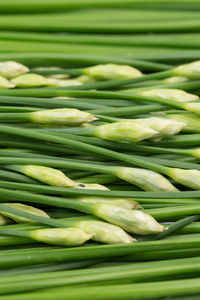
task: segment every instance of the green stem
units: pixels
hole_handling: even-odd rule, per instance
[[[0,132],[8,134],[21,136],[26,137],[30,137],[37,140],[49,141],[70,146],[86,151],[99,154],[108,157],[114,158],[118,160],[120,160],[142,167],[166,174],[168,174],[168,172],[169,168],[160,165],[145,161],[145,160],[132,157],[128,155],[119,153],[117,152],[102,148],[91,145],[73,140],[69,138],[64,138],[55,136],[48,134],[39,133],[32,130],[25,130],[18,128],[1,125],[0,126]]]

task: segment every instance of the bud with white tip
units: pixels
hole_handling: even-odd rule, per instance
[[[188,170],[176,168],[171,168],[169,172],[169,176],[177,182],[183,185],[196,190],[200,190],[200,171],[196,170]]]
[[[42,166],[32,165],[18,165],[20,166],[15,166],[17,169],[18,170],[24,174],[40,181],[53,186],[64,187],[72,187],[76,184],[61,171],[56,169]]]
[[[198,100],[199,98],[197,95],[191,94],[179,89],[171,89],[159,88],[161,89],[153,88],[155,89],[150,89],[142,91],[139,92],[140,95],[150,97],[155,97],[161,99],[166,99],[174,101],[182,102],[193,101]]]
[[[192,79],[200,79],[200,59],[199,61],[195,61],[191,63],[178,66],[173,69],[173,74],[176,76],[183,76]]]
[[[117,206],[105,204],[98,204],[95,208],[95,213],[98,217],[102,218],[111,223],[121,227],[122,228],[127,231],[132,233],[142,235],[151,234],[155,234],[164,230],[164,227],[155,220],[154,218],[140,210],[131,210]]]
[[[50,78],[49,79],[48,81],[49,85],[56,86],[67,87],[68,86],[76,86],[84,84],[79,80],[77,79],[65,79],[67,80],[63,79],[62,80]]]
[[[63,108],[59,109],[55,109],[38,111],[32,112],[30,115],[31,121],[36,123],[45,124],[75,125],[79,125],[79,124],[91,122],[97,119],[96,117],[95,117],[91,114],[85,111],[81,111],[77,109],[71,108]]]
[[[148,126],[154,130],[158,132],[158,133],[153,136],[153,139],[158,140],[163,138],[164,137],[175,135],[181,131],[185,126],[186,125],[185,123],[176,121],[171,119],[165,118],[152,117],[152,118],[137,119],[138,122],[142,122],[140,123]]]
[[[0,89],[5,89],[14,88],[15,86],[15,85],[8,81],[5,77],[1,76],[0,77]]]
[[[179,122],[182,122],[186,124],[187,125],[183,128],[183,132],[200,132],[200,116],[199,116],[196,114],[188,112],[183,112],[185,113],[171,113],[167,114],[167,118],[169,118],[175,120]]]
[[[0,226],[9,225],[11,223],[13,222],[8,218],[2,214],[0,214]]]
[[[125,121],[121,121],[109,124],[94,127],[94,135],[99,138],[107,140],[118,141],[124,141],[135,142],[142,141],[142,140],[150,138],[157,134],[158,132],[154,130],[147,125],[137,120],[123,120]]]
[[[80,189],[84,189],[99,190],[109,190],[108,188],[103,185],[99,184],[94,184],[96,183],[92,184],[94,183],[91,184],[75,182],[74,185],[75,183],[74,187]]]
[[[30,232],[30,237],[35,240],[49,244],[55,245],[72,246],[77,246],[82,244],[89,240],[93,235],[94,234],[89,234],[78,228],[49,228],[45,229],[42,229],[34,230]]]
[[[11,83],[15,85],[17,87],[21,88],[38,87],[48,85],[48,79],[41,75],[37,74],[29,73],[30,74],[26,74],[18,76],[12,79],[11,78]]]
[[[26,212],[39,216],[47,218],[49,218],[48,214],[44,211],[40,209],[36,208],[32,206],[26,205],[19,203],[5,203],[6,205],[7,206],[12,208],[19,209]],[[29,223],[34,222],[33,220],[19,216],[18,216],[14,214],[3,211],[1,211],[1,214],[17,222],[18,223],[24,223],[28,222]]]
[[[25,73],[29,72],[29,68],[20,63],[13,61],[7,61],[3,62],[0,62],[0,75],[9,79],[20,75]]]
[[[126,65],[109,64],[106,64],[102,65],[98,65],[87,68],[84,69],[84,74],[94,78],[94,79],[101,80],[110,80],[125,79],[142,77],[143,75],[139,70],[133,67]]]
[[[136,201],[128,198],[112,198],[100,197],[96,197],[92,196],[94,197],[84,197],[78,198],[78,201],[82,202],[91,203],[102,203],[114,205],[123,207],[129,209],[140,209],[142,208],[140,204]]]
[[[116,176],[141,188],[146,191],[168,191],[172,192],[177,190],[165,177],[158,173],[150,170],[137,168],[119,167],[114,172]]]
[[[135,240],[124,231],[124,230],[117,226],[112,224],[101,221],[91,220],[87,220],[85,221],[80,221],[75,224],[75,226],[81,229],[85,232],[89,234],[94,234],[92,238],[92,240],[103,243],[110,244],[122,244],[133,243]]]
[[[171,76],[173,77],[169,77],[163,80],[163,83],[168,84],[180,82],[184,82],[189,80],[188,79],[187,77],[179,76]]]
[[[190,102],[188,103],[184,103],[183,108],[184,109],[188,111],[193,112],[197,114],[200,114],[200,102]]]

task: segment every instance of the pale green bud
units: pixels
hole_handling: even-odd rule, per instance
[[[137,186],[138,186],[144,190],[149,191],[172,191],[170,192],[177,191],[177,190],[165,177],[158,173],[150,170],[144,169],[134,168],[122,167],[118,167],[117,169],[116,167],[115,175],[120,178]]]
[[[57,80],[68,79],[69,77],[69,75],[67,74],[51,74],[53,75],[49,75],[45,78],[55,79]]]
[[[191,102],[187,103],[184,103],[183,108],[183,109],[187,110],[191,112],[193,112],[197,114],[200,114],[200,102],[194,103],[195,102]]]
[[[103,243],[110,244],[118,244],[123,243],[121,244],[133,243],[135,240],[124,231],[124,230],[117,226],[101,221],[93,221],[88,220],[90,221],[81,221],[75,224],[75,226],[81,229],[85,232],[89,234],[93,234],[92,240]]]
[[[15,85],[16,87],[23,88],[34,87],[38,87],[48,85],[48,81],[44,76],[37,74],[30,73],[28,74],[21,75],[12,79],[11,78],[11,83]]]
[[[99,217],[104,219],[109,222],[118,226],[129,232],[141,235],[152,234],[160,232],[164,230],[164,227],[155,220],[154,218],[140,210],[131,210],[117,206],[104,204],[98,204],[95,208],[95,214]]]
[[[55,245],[72,246],[77,246],[82,244],[89,240],[94,235],[85,233],[85,232],[78,228],[48,228],[44,229],[40,229],[31,231],[30,237],[37,241],[42,242],[49,244]]]
[[[200,158],[200,148],[196,148],[196,149],[187,150],[190,151],[193,156],[197,158]]]
[[[141,124],[148,126],[154,130],[158,132],[158,133],[153,136],[153,139],[158,140],[164,137],[175,135],[179,133],[185,126],[185,123],[165,118],[151,117],[153,118],[137,119],[138,122],[141,122]]]
[[[191,63],[178,66],[179,67],[174,68],[173,73],[174,75],[179,76],[183,76],[192,79],[199,79],[200,77],[200,61],[196,61]]]
[[[0,226],[8,225],[12,223],[12,221],[2,214],[0,214]]]
[[[0,62],[0,75],[5,76],[3,77],[9,78],[9,79],[20,75],[25,73],[29,72],[29,68],[25,66],[20,63],[13,61],[8,61],[4,62]]]
[[[177,182],[183,185],[196,190],[200,190],[200,171],[196,170],[188,170],[176,168],[171,168],[169,174],[169,176]]]
[[[36,111],[31,113],[31,120],[36,123],[47,124],[76,125],[84,123],[91,122],[97,119],[96,117],[95,117],[91,114],[87,112],[72,108],[62,108],[60,109],[54,109],[48,110]]]
[[[79,80],[77,79],[70,79],[66,80],[62,79],[64,80],[53,79],[52,81],[49,81],[49,85],[50,84],[54,86],[75,86],[84,84]]]
[[[36,208],[32,206],[26,205],[19,203],[4,203],[8,206],[12,208],[18,209],[23,211],[26,212],[39,216],[47,218],[49,218],[48,214],[44,211],[40,209]],[[18,223],[34,222],[34,221],[24,217],[18,216],[14,214],[2,211],[1,210],[1,214],[14,220]]]
[[[95,79],[89,76],[85,75],[82,75],[78,77],[77,78],[75,78],[83,84],[94,82],[95,82]]]
[[[154,130],[148,126],[136,120],[126,120],[122,121],[109,124],[94,127],[94,135],[99,138],[108,140],[117,141],[124,141],[135,142],[142,141],[142,140],[150,138],[157,134],[157,131]]]
[[[99,184],[94,184],[80,183],[76,182],[74,187],[80,189],[84,189],[99,190],[109,190],[108,188],[103,185]]]
[[[160,99],[164,99],[181,102],[184,102],[197,100],[200,98],[196,95],[192,94],[186,92],[182,90],[176,89],[160,89],[154,88],[156,89],[151,89],[138,92],[140,95],[154,98],[155,97]]]
[[[5,78],[2,76],[0,76],[0,89],[6,89],[13,88],[16,86],[10,82]]]
[[[126,65],[109,64],[105,64],[103,65],[98,65],[84,69],[84,74],[92,77],[98,80],[109,80],[126,79],[133,78],[142,77],[143,75],[139,70],[133,67]]]
[[[71,187],[75,186],[75,183],[62,172],[62,171],[55,169],[47,167],[34,165],[22,165],[18,166],[18,168],[22,173],[33,178],[45,183],[49,185],[61,187]]]
[[[123,207],[129,209],[140,209],[141,207],[137,201],[127,198],[115,198],[97,197],[81,197],[83,198],[78,198],[79,201],[89,203],[102,203],[114,205]]]
[[[185,123],[186,125],[183,129],[184,132],[200,132],[200,117],[197,115],[193,113],[189,113],[190,112],[186,113],[182,113],[172,114],[174,113],[167,114],[167,117],[174,120]]]
[[[179,76],[172,76],[174,77],[170,77],[163,80],[163,83],[168,84],[180,82],[184,82],[189,80],[188,79],[187,77]]]

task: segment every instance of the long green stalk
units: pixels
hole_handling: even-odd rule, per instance
[[[149,295],[152,298],[156,297],[177,296],[193,295],[198,294],[200,290],[199,285],[199,278],[196,279],[188,279],[172,281],[167,281],[151,283],[146,283],[118,285],[105,286],[79,287],[78,292],[76,288],[64,288],[50,289],[46,291],[25,294],[21,294],[13,296],[5,296],[4,299],[7,300],[11,299],[16,300],[31,300],[35,299],[39,294],[44,299],[52,300],[56,297],[62,299],[69,296],[71,300],[89,299],[93,299],[102,300],[107,298],[115,300],[127,300],[131,298],[139,300],[140,299],[149,299]]]
[[[0,280],[1,284],[1,289],[0,293],[3,295],[30,291],[47,288],[75,285],[81,284],[98,283],[105,280],[107,285],[114,280],[119,280],[124,283],[128,278],[132,282],[138,282],[150,279],[152,282],[158,275],[161,279],[166,276],[184,274],[190,275],[190,273],[198,276],[199,262],[197,257],[192,259],[180,259],[170,263],[171,262],[155,263],[145,263],[141,265],[141,269],[137,268],[137,265],[133,264],[103,268],[92,269],[92,274],[90,274],[91,271],[87,270],[69,271],[54,272],[45,274],[20,276],[12,276]],[[177,267],[174,267],[175,263]]]

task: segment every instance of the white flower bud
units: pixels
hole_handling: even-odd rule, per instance
[[[186,125],[183,129],[184,132],[200,132],[200,117],[196,114],[187,112],[185,113],[172,113],[167,114],[167,117],[171,119],[176,120],[176,121],[185,123]]]
[[[141,207],[137,201],[127,198],[115,198],[97,197],[93,196],[91,197],[84,197],[78,198],[79,201],[89,203],[102,203],[114,205],[123,207],[129,209],[140,209]]]
[[[92,240],[103,243],[110,244],[118,244],[122,243],[123,244],[132,243],[136,240],[130,236],[122,229],[120,227],[101,221],[97,221],[89,220],[87,221],[81,221],[76,223],[75,226],[81,229],[85,232],[89,234],[93,234]]]
[[[47,167],[34,165],[21,165],[17,167],[21,170],[19,171],[26,175],[45,183],[53,186],[64,187],[71,187],[75,186],[75,183],[62,172],[62,171],[55,169]]]
[[[152,234],[154,234],[160,232],[164,230],[164,227],[155,220],[154,218],[140,210],[131,210],[117,206],[104,204],[98,204],[95,208],[95,214],[100,217],[115,225],[119,226],[125,230],[129,232],[141,235]]]
[[[181,102],[194,101],[199,99],[200,98],[196,95],[188,93],[182,90],[176,89],[160,89],[154,88],[156,89],[152,89],[141,91],[139,93],[140,95],[154,98],[155,97],[161,99],[167,99],[169,100]]]
[[[51,82],[49,79],[49,84],[55,86],[75,86],[84,84],[79,80],[77,79],[70,79],[66,80],[68,79],[64,80],[65,79],[61,80],[55,79],[52,78]]]
[[[73,125],[78,125],[84,123],[91,122],[97,119],[96,117],[95,117],[91,114],[87,112],[72,108],[63,108],[59,109],[54,109],[48,110],[36,111],[31,113],[31,120],[36,123],[44,124]]]
[[[177,182],[183,185],[196,190],[200,190],[200,171],[196,170],[188,170],[176,168],[171,168],[169,174],[169,176]]]
[[[49,218],[48,214],[44,211],[40,209],[36,208],[32,206],[26,205],[19,203],[5,203],[7,206],[24,211],[32,214],[47,218]],[[27,222],[30,223],[35,221],[19,216],[18,216],[14,214],[2,211],[1,210],[1,214],[14,220],[18,223],[25,223]]]
[[[48,85],[48,78],[47,80],[44,76],[37,74],[30,73],[28,74],[21,75],[17,77],[11,79],[11,83],[15,85],[17,87],[21,88],[38,87]]]
[[[35,240],[49,244],[55,245],[72,246],[77,246],[83,244],[93,236],[92,234],[88,234],[78,228],[48,228],[46,229],[40,229],[31,231],[30,236],[32,238]]]
[[[196,61],[191,63],[182,65],[179,66],[174,68],[173,73],[176,76],[183,76],[192,79],[199,79],[200,77],[200,61]]]
[[[6,89],[13,88],[16,86],[10,82],[5,78],[2,76],[0,76],[0,89]]]
[[[29,72],[29,68],[28,68],[20,63],[12,61],[8,61],[4,62],[0,62],[0,75],[5,76],[3,77],[9,78],[9,79],[20,75],[25,73]]]
[[[158,133],[153,136],[153,139],[158,140],[164,137],[169,136],[175,135],[181,131],[185,126],[186,124],[182,122],[180,122],[166,118],[163,118],[153,117],[151,118],[137,119],[138,122],[141,122],[141,124],[148,126],[154,130],[158,132]]]
[[[184,82],[189,80],[188,79],[187,77],[179,76],[172,76],[174,77],[169,77],[163,80],[163,83],[168,84],[180,82]]]
[[[108,140],[117,141],[124,141],[135,142],[142,141],[142,140],[150,138],[157,134],[157,131],[154,130],[148,126],[137,120],[126,120],[122,121],[109,124],[94,127],[94,135],[99,138]]]
[[[133,78],[142,77],[143,75],[139,70],[133,67],[126,65],[106,64],[104,65],[98,65],[84,69],[84,74],[92,77],[98,80],[109,80],[126,79]]]
[[[80,183],[76,182],[74,187],[80,189],[84,189],[99,190],[109,190],[108,188],[103,185],[99,184],[94,184]]]
[[[193,112],[197,114],[200,114],[200,102],[195,102],[197,103],[191,102],[187,103],[184,103],[183,108],[183,109],[187,110],[191,112]]]
[[[11,222],[12,224],[12,221],[2,214],[0,214],[0,226],[9,225]]]
[[[144,169],[134,168],[120,167],[116,169],[115,174],[118,177],[137,186],[138,186],[144,190],[149,191],[172,191],[170,192],[177,191],[177,190],[165,177],[158,173],[150,170]]]

